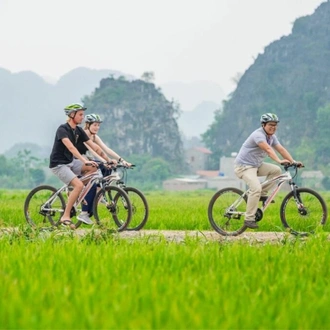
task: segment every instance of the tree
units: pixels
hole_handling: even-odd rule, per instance
[[[148,71],[149,72],[144,72],[141,77],[141,79],[148,83],[153,83],[155,79],[155,77],[154,72]]]
[[[31,180],[34,186],[39,185],[45,181],[45,174],[43,170],[39,168],[35,169],[30,169],[29,171],[31,178]]]

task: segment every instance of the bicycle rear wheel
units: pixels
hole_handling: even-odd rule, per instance
[[[51,186],[45,185],[41,185],[31,190],[26,199],[24,205],[24,213],[26,221],[32,226],[43,229],[49,228],[53,226],[57,226],[65,209],[66,204],[64,198],[60,192],[53,200],[52,198],[57,191],[57,189]]]
[[[236,236],[244,232],[247,228],[244,224],[244,216],[231,213],[232,212],[245,212],[246,208],[246,203],[247,199],[246,197],[235,207],[229,208],[244,194],[241,190],[234,188],[225,188],[217,191],[211,199],[208,208],[208,218],[211,225],[219,234],[226,236]]]
[[[302,235],[304,236],[315,232],[316,228],[325,224],[327,219],[327,207],[325,202],[319,194],[313,190],[308,188],[300,188],[296,189],[297,203],[294,197],[294,192],[290,192],[283,200],[280,210],[280,215],[282,223],[284,227],[290,229],[290,232],[295,235]]]
[[[97,192],[93,204],[93,212],[96,223],[101,226],[119,231],[125,230],[129,224],[131,220],[132,214],[132,208],[131,203],[128,196],[124,190],[118,187],[114,186],[107,186]]]
[[[149,213],[149,209],[147,201],[145,197],[141,191],[133,187],[125,187],[121,188],[124,189],[128,196],[130,200],[132,208],[132,217],[129,225],[126,229],[126,230],[131,231],[137,231],[143,228],[146,223],[148,219]],[[115,221],[118,226],[118,228],[121,224],[120,222],[116,222],[116,218]]]

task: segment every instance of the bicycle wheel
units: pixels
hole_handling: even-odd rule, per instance
[[[31,225],[38,228],[45,228],[53,226],[57,226],[60,219],[65,209],[66,204],[64,198],[60,192],[53,200],[52,197],[57,193],[57,189],[51,186],[46,185],[42,185],[33,189],[28,195],[25,201],[24,206],[24,214],[27,222]]]
[[[149,213],[149,209],[147,201],[145,197],[141,191],[133,187],[124,187],[121,189],[124,189],[128,196],[130,200],[132,208],[132,217],[129,225],[126,229],[126,230],[131,231],[137,231],[144,227],[148,219]],[[118,227],[122,224],[121,223],[116,221],[116,219],[114,219]]]
[[[308,188],[298,188],[296,191],[297,199],[297,203],[294,197],[294,192],[290,192],[287,196],[284,197],[280,210],[280,215],[283,226],[289,229],[292,234],[299,235],[306,235],[315,232],[316,228],[325,224],[327,219],[327,207],[325,202],[321,196],[316,192]]]
[[[118,187],[114,186],[107,186],[97,192],[93,204],[93,212],[95,220],[97,224],[107,228],[112,228],[118,231],[122,231],[126,229],[129,224],[131,220],[132,214],[132,210],[131,203],[128,196],[124,190]]]
[[[231,213],[232,212],[245,212],[246,208],[246,204],[247,198],[242,198],[242,201],[235,207],[230,208],[234,203],[239,200],[243,193],[241,190],[234,188],[225,188],[217,191],[211,199],[208,208],[208,218],[211,225],[219,234],[226,236],[236,236],[244,232],[247,228],[244,224],[244,217],[245,216]]]

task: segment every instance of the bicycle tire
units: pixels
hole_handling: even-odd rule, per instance
[[[296,192],[301,208],[299,209],[294,198],[294,192],[292,191],[285,196],[280,207],[280,213],[281,221],[284,227],[289,230],[292,234],[297,235],[305,236],[309,234],[314,233],[318,226],[323,226],[326,222],[328,213],[326,204],[323,198],[314,190],[307,188],[297,188]]]
[[[208,210],[208,218],[211,225],[215,231],[224,236],[235,236],[239,235],[244,232],[247,228],[244,224],[244,216],[239,216],[235,217],[234,215],[226,214],[227,210],[244,192],[236,188],[225,188],[216,192],[211,199],[209,203]],[[235,211],[245,212],[247,199],[245,195],[244,202],[241,203]]]
[[[122,187],[127,194],[130,200],[132,208],[132,217],[129,226],[125,229],[128,231],[137,231],[143,228],[145,225],[148,219],[149,213],[149,209],[148,204],[146,198],[142,192],[136,188],[132,187]],[[120,223],[117,223],[115,219],[116,224],[120,227]]]
[[[47,200],[49,200],[58,190],[54,187],[46,185],[41,185],[31,190],[27,196],[25,200],[24,207],[24,213],[26,221],[32,226],[43,229],[58,226],[60,218],[64,212],[66,204],[64,198],[61,193],[52,201],[51,205],[48,206],[48,210],[42,209]]]
[[[127,194],[123,189],[116,186],[107,186],[102,189],[98,191],[95,197],[93,204],[93,213],[96,223],[101,226],[106,228],[113,229],[120,232],[126,229],[130,222],[132,217],[132,208],[130,200]]]

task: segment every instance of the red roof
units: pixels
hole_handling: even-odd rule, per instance
[[[209,149],[202,147],[194,147],[194,149],[203,153],[208,154],[212,154],[212,153]]]

